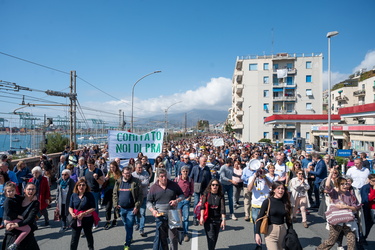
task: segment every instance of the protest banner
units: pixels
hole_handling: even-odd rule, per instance
[[[213,144],[213,146],[217,147],[222,146],[224,146],[224,142],[223,138],[217,138],[219,139],[214,139],[212,140]]]
[[[154,160],[162,151],[164,133],[164,129],[157,129],[141,135],[136,134],[125,131],[108,130],[108,150],[110,159],[119,158],[136,158],[139,152],[141,152],[149,158]]]

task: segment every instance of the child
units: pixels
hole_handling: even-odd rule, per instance
[[[3,205],[4,209],[4,213],[3,216],[5,224],[12,223],[16,223],[20,222],[23,218],[20,214],[21,203],[22,201],[18,195],[16,197],[16,184],[12,182],[8,181],[5,186],[4,190],[6,198]],[[20,234],[17,238],[14,243],[9,246],[8,250],[18,249],[17,248],[23,239],[29,234],[31,230],[30,226],[26,225],[25,226],[19,227],[16,229],[22,232]]]

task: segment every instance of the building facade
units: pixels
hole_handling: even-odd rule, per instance
[[[280,53],[273,55],[265,55],[238,57],[236,61],[232,82],[232,105],[229,110],[228,121],[231,124],[237,138],[242,141],[247,142],[257,142],[263,138],[270,139],[274,142],[299,137],[310,139],[310,125],[301,125],[300,133],[297,134],[295,124],[282,124],[264,125],[264,118],[276,114],[322,114],[322,54],[298,54]]]
[[[370,152],[374,152],[375,142],[375,66],[373,70],[367,71],[362,70],[354,74],[348,79],[335,85],[331,91],[331,105],[332,114],[340,114],[341,120],[339,123],[332,126],[332,140],[336,142],[338,149],[353,149],[359,151]],[[328,133],[328,126],[311,126],[313,143],[323,149],[327,149]]]

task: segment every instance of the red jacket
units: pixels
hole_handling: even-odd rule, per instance
[[[48,204],[46,201],[46,200],[50,200],[50,189],[48,181],[46,177],[42,177],[42,178],[39,189],[39,196],[37,197],[39,202],[40,202],[40,210],[47,208]],[[34,178],[30,178],[32,179],[29,179],[29,182],[34,182]]]

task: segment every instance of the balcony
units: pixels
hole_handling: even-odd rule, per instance
[[[236,112],[236,116],[238,117],[242,117],[244,115],[244,111],[242,110],[240,110]]]
[[[240,98],[236,98],[236,104],[237,106],[242,105],[242,104],[244,100],[244,98],[242,97],[238,97]]]
[[[244,61],[237,61],[236,68],[239,72],[240,71],[242,70],[243,62]]]
[[[244,127],[244,125],[242,124],[235,124],[235,126],[234,124],[232,128],[235,129],[243,129]]]
[[[349,100],[350,99],[346,96],[340,96],[342,95],[335,97],[335,100],[338,101],[345,101],[345,102]]]
[[[296,101],[297,99],[297,97],[295,96],[276,96],[278,97],[273,97],[273,101]]]
[[[287,74],[296,74],[297,73],[297,69],[295,68],[287,68]],[[275,69],[274,67],[273,72],[276,73],[278,69]]]
[[[237,75],[236,80],[237,83],[242,83],[243,76],[241,75]]]
[[[364,105],[364,101],[359,101],[358,103],[354,103],[353,106]]]
[[[276,114],[297,114],[296,110],[273,110],[273,113]]]
[[[236,93],[240,95],[241,95],[243,90],[244,86],[243,84],[238,84],[236,87]]]
[[[297,86],[297,84],[295,83],[289,84],[285,83],[281,83],[275,82],[277,83],[273,83],[273,86],[278,87],[285,87],[296,88]]]
[[[361,96],[365,96],[366,92],[365,90],[358,90],[353,92],[353,96],[357,97]]]

